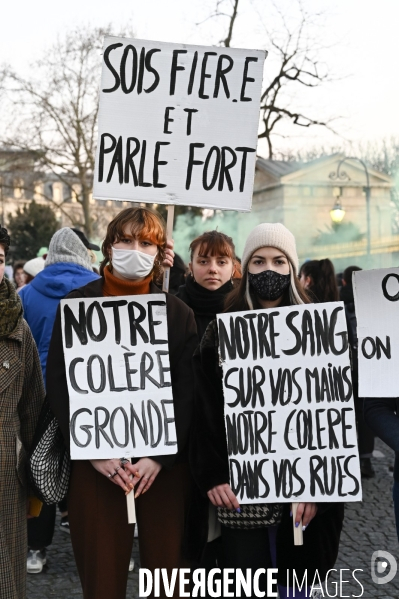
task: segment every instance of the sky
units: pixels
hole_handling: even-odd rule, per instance
[[[310,17],[309,32],[312,40],[317,40],[322,49],[313,47],[320,59],[320,69],[327,65],[333,79],[318,89],[295,88],[287,91],[285,101],[287,106],[298,107],[315,118],[334,118],[333,126],[339,135],[334,135],[321,128],[305,130],[283,125],[275,139],[275,146],[282,151],[303,151],[322,146],[328,147],[374,143],[392,137],[399,138],[399,71],[397,67],[399,52],[399,0],[379,0],[378,4],[369,0],[302,0]],[[2,34],[0,38],[0,63],[7,63],[25,74],[32,72],[30,64],[49,49],[56,38],[70,28],[81,24],[99,26],[114,23],[116,28],[130,26],[137,38],[165,41],[216,45],[224,36],[227,21],[221,17],[203,22],[215,7],[216,0],[114,0],[108,3],[101,0],[71,0],[55,3],[48,0],[8,2],[2,7]],[[295,24],[295,0],[240,0],[239,14],[232,44],[238,47],[270,49],[265,29],[276,31],[281,36],[283,22],[277,11],[282,13],[290,25]],[[272,74],[276,65],[270,53],[265,64],[265,79]],[[265,155],[267,149],[261,145],[258,152]],[[228,10],[230,0],[225,0],[224,8]]]

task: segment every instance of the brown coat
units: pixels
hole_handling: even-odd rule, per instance
[[[1,599],[24,599],[26,594],[26,562],[27,540],[26,507],[27,485],[25,474],[26,456],[30,446],[45,394],[38,352],[30,330],[26,322],[22,319],[15,331],[4,340],[0,340],[0,595]]]

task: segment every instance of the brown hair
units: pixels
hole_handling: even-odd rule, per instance
[[[24,269],[25,261],[23,260],[18,261],[14,262],[13,267],[13,277],[15,280],[16,272],[17,270]]]
[[[319,302],[337,301],[339,298],[339,294],[334,267],[332,263],[329,259],[324,259],[320,260],[314,260],[305,262],[300,269],[299,276],[304,275],[305,277],[310,276],[312,283],[309,288]]]
[[[10,242],[10,237],[6,228],[5,228],[0,225],[0,244],[3,248],[5,256],[7,256],[9,249],[11,241]]]
[[[248,266],[246,266],[242,277],[238,285],[226,296],[224,306],[224,312],[235,312],[245,310],[252,309],[248,302],[247,293]],[[293,268],[290,263],[291,283],[294,282],[296,294],[304,304],[311,303],[311,300],[300,284],[299,280],[295,274]],[[253,302],[253,309],[261,309],[262,307],[254,294],[249,291],[252,304]],[[294,294],[289,289],[289,297],[288,306],[298,302],[293,301],[292,297]]]
[[[362,270],[360,267],[356,266],[350,266],[345,269],[343,273],[342,278],[348,286],[352,286],[352,278],[353,272],[357,272]]]
[[[190,257],[191,261],[195,252],[198,247],[198,255],[203,256],[209,255],[212,256],[228,256],[234,263],[236,259],[235,248],[232,238],[220,232],[213,230],[204,233],[193,240],[189,246],[190,252]]]
[[[126,225],[130,225],[130,233],[136,238],[140,240],[145,239],[151,240],[158,248],[158,253],[154,265],[154,277],[157,277],[162,271],[161,265],[164,259],[167,240],[165,222],[159,214],[150,208],[132,207],[123,210],[108,224],[106,236],[102,244],[102,251],[104,258],[100,265],[100,274],[103,275],[104,269],[108,264],[112,272],[112,265],[110,259],[110,253],[111,247],[114,243],[119,241],[123,236]]]

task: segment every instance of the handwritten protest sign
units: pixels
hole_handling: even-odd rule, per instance
[[[87,459],[121,457],[136,457],[177,453],[173,399],[171,385],[165,296],[160,294],[110,298],[87,298],[62,300],[61,305],[63,344],[70,404],[70,442],[72,459]]]
[[[360,501],[362,496],[346,324],[343,303],[328,303],[315,305],[303,305],[218,315],[219,348],[223,369],[223,383],[225,402],[225,419],[230,469],[230,485],[241,503]]]
[[[353,284],[357,322],[359,379],[359,397],[399,397],[399,373],[398,369],[399,357],[399,268],[390,268],[355,272],[353,279]]]
[[[98,199],[111,199],[249,211],[251,207],[259,120],[259,109],[265,51],[196,46],[121,38],[107,37],[104,43],[102,78],[100,90],[99,127],[99,140],[96,158],[93,196]]]

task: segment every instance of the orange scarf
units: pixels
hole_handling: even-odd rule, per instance
[[[104,275],[103,291],[104,297],[117,296],[133,295],[150,294],[150,284],[152,280],[152,276],[150,273],[145,279],[135,280],[119,279],[110,271],[108,265],[104,268],[103,277]]]

